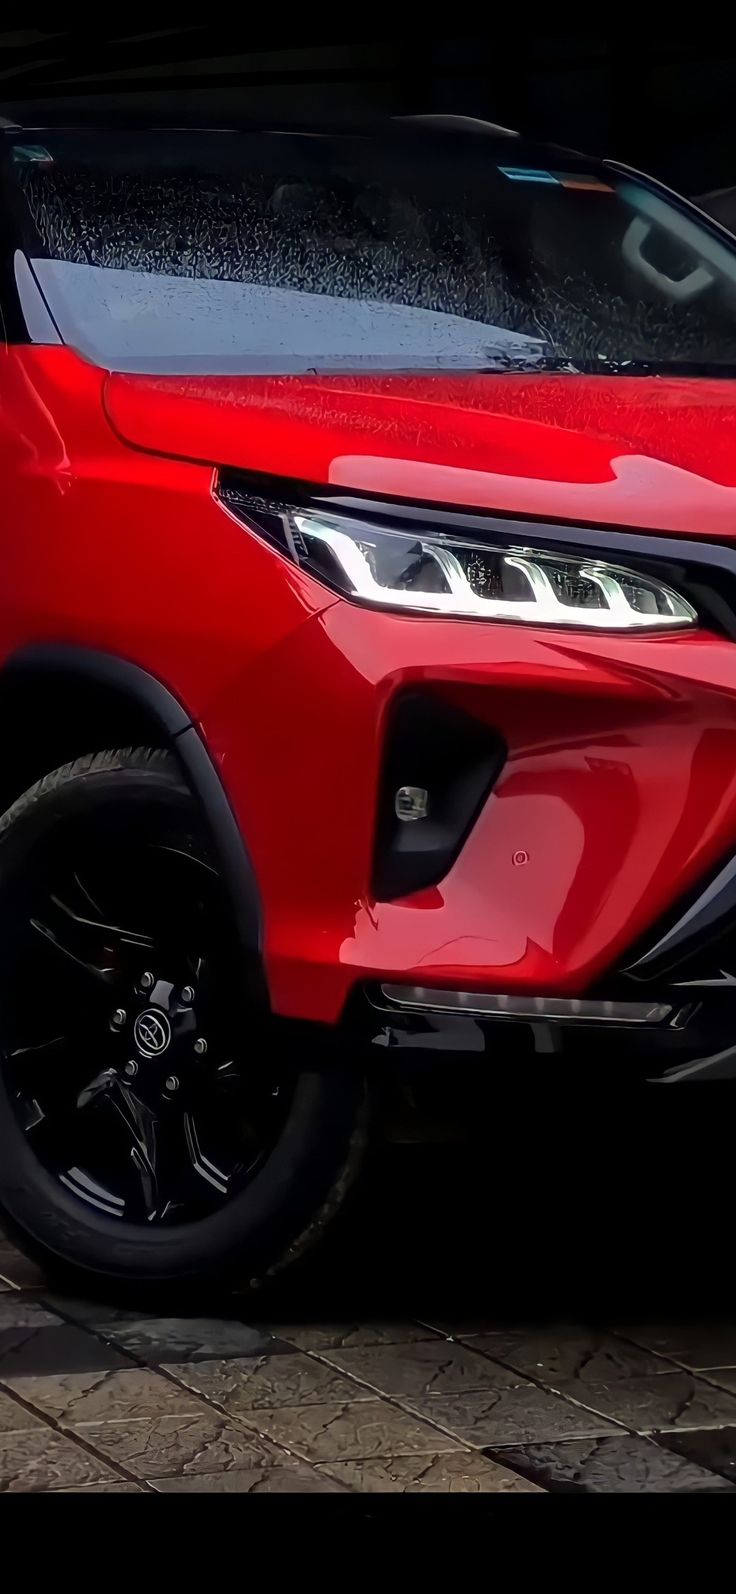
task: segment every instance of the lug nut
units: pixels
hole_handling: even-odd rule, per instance
[[[149,990],[154,986],[155,981],[153,973],[149,972],[144,972],[141,977],[140,982],[140,987],[144,992]]]
[[[125,1074],[129,1077],[134,1077],[138,1071],[138,1064],[133,1060],[129,1060],[125,1066]]]
[[[182,988],[181,995],[181,1000],[184,1004],[188,1005],[193,1002],[195,995],[194,989],[191,985],[187,985]]]
[[[203,1056],[207,1051],[207,1043],[206,1039],[199,1037],[194,1044],[194,1051],[196,1055]]]
[[[172,1093],[179,1089],[179,1082],[177,1077],[172,1075],[167,1078],[165,1084],[166,1090]]]
[[[118,1028],[122,1027],[126,1021],[126,1012],[123,1008],[118,1008],[113,1013],[111,1021],[113,1027]]]

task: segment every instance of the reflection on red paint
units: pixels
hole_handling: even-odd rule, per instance
[[[680,895],[692,888],[736,843],[736,669],[733,643],[703,630],[675,636],[590,635],[369,612],[338,599],[247,531],[212,498],[213,466],[228,464],[312,483],[514,513],[733,539],[736,525],[736,384],[619,378],[517,377],[258,379],[109,377],[64,349],[28,348],[0,356],[0,457],[9,525],[0,588],[0,641],[4,658],[28,641],[69,642],[134,660],[175,692],[204,732],[253,858],[263,902],[265,969],[278,1012],[334,1021],[356,982],[380,976],[494,991],[580,994],[597,981]],[[397,902],[375,901],[370,888],[383,718],[396,689],[413,685],[428,687],[500,730],[508,748],[508,762],[456,862],[440,885]]]

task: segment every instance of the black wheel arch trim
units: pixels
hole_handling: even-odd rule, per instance
[[[156,677],[137,664],[113,654],[74,645],[40,644],[23,647],[8,657],[0,670],[0,677],[43,675],[64,676],[109,689],[143,710],[156,721],[181,762],[193,793],[203,809],[222,870],[248,965],[253,994],[264,1008],[269,1005],[262,955],[262,915],[259,889],[253,864],[217,769],[194,721],[177,697]]]
[[[643,943],[641,938],[629,959],[623,966],[623,973],[637,980],[655,980],[687,964],[689,958],[707,951],[736,925],[736,855],[729,858],[716,873],[700,884],[687,905],[682,903],[651,931]]]

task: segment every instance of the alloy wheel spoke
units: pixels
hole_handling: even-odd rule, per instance
[[[35,916],[30,919],[30,926],[37,935],[43,938],[46,944],[75,967],[76,971],[98,985],[111,986],[119,975],[118,961],[109,947],[95,946],[88,941],[86,946],[78,935],[70,934],[69,927],[59,923],[57,915],[47,909],[43,917]]]
[[[109,1066],[96,1075],[79,1093],[77,1097],[77,1106],[80,1110],[94,1102],[111,1091],[118,1082],[117,1070]]]
[[[66,883],[51,890],[44,903],[37,908],[30,920],[31,927],[38,936],[82,975],[99,986],[109,986],[123,973],[131,958],[146,951],[150,957],[154,944],[153,936],[136,926],[132,927],[102,911],[87,881],[83,879],[81,870],[76,868],[66,875]]]
[[[144,1210],[149,1221],[155,1219],[159,1211],[158,1154],[158,1142],[159,1120],[145,1102],[127,1085],[116,1079],[108,1098],[128,1131],[131,1140],[130,1160],[139,1181]]]
[[[5,1055],[10,1060],[26,1059],[30,1062],[34,1062],[38,1059],[43,1061],[44,1054],[66,1043],[67,1037],[62,1034],[50,1038],[10,1049]]]
[[[77,912],[67,903],[57,896],[53,896],[51,900],[55,906],[76,928],[80,936],[90,932],[94,935],[110,937],[121,943],[141,948],[152,948],[154,944],[153,938],[150,934],[106,922],[99,917],[93,917]]]
[[[191,1167],[198,1178],[204,1181],[222,1195],[227,1195],[230,1181],[230,1174],[224,1171],[205,1154],[201,1146],[196,1121],[191,1111],[186,1111],[183,1116],[185,1142]]]
[[[97,915],[102,917],[102,911],[97,900],[92,894],[82,879],[79,871],[75,870],[73,874],[73,881],[78,893],[93,911]]]
[[[27,1132],[47,1123],[51,1115],[65,1118],[80,1106],[80,1082],[90,1070],[90,1062],[70,1042],[68,1036],[64,1035],[9,1050],[6,1054],[6,1063],[12,1071],[15,1088],[15,1099]]]

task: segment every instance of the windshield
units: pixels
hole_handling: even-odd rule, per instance
[[[64,341],[107,368],[142,371],[253,372],[411,370],[730,372],[736,369],[736,246],[646,181],[557,152],[541,166],[529,162],[519,141],[286,134],[151,132],[140,133],[24,135],[5,141],[19,225],[16,276],[20,290],[27,257]]]

